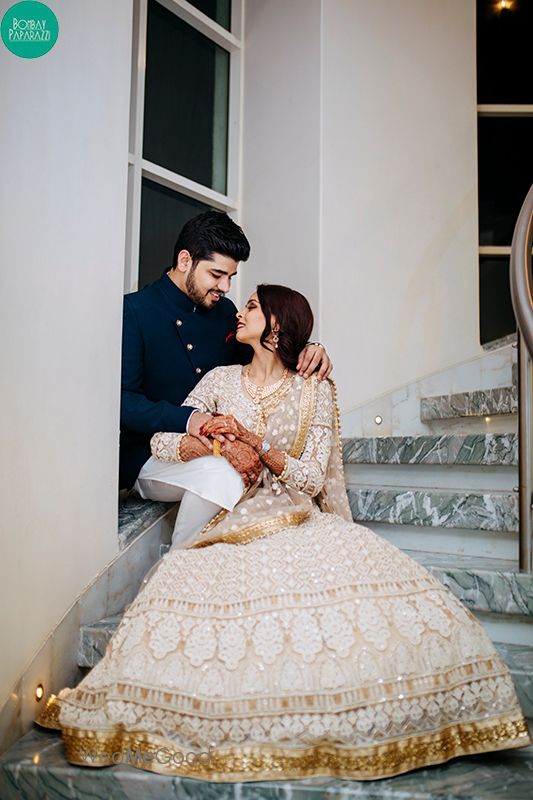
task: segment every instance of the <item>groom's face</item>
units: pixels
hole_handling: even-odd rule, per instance
[[[237,271],[238,263],[229,257],[214,252],[210,260],[201,260],[195,266],[191,264],[186,274],[185,288],[187,294],[194,303],[208,309],[213,308],[226,293],[230,291],[231,281]]]

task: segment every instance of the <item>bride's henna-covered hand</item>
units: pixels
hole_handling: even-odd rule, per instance
[[[262,445],[262,438],[245,428],[237,419],[231,415],[223,416],[221,415],[209,421],[202,426],[202,433],[207,436],[212,436],[215,434],[226,434],[231,433],[237,437],[237,440],[247,445],[257,453]],[[276,448],[272,448],[262,456],[261,460],[274,475],[278,476],[283,473],[287,464],[287,453]]]
[[[222,445],[221,453],[240,474],[246,488],[255,483],[263,470],[263,465],[255,450],[248,445],[240,441],[226,441]]]
[[[185,462],[207,455],[212,455],[212,451],[195,436],[186,434],[181,440],[179,447],[179,457]]]

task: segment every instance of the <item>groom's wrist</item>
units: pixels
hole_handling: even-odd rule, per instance
[[[191,414],[190,414],[186,424],[185,431],[188,435],[189,433],[189,427],[192,419],[195,414],[201,412],[197,409],[194,409]]]

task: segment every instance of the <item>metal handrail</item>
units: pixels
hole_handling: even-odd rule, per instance
[[[533,530],[532,515],[533,493],[533,372],[532,368],[533,348],[533,302],[531,260],[533,241],[533,185],[525,199],[515,227],[512,243],[510,266],[511,297],[517,324],[518,352],[519,437],[519,569],[529,572],[533,572]]]

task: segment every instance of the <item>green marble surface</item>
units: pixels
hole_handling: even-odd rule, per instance
[[[486,466],[518,466],[518,438],[516,433],[464,435],[452,434],[405,436],[363,437],[347,438],[343,440],[343,459],[345,464],[428,464]]]
[[[507,387],[478,390],[453,394],[422,398],[420,402],[420,417],[422,421],[426,422],[438,419],[446,419],[458,417],[468,417],[491,416],[517,413],[518,407],[518,397],[516,385]]]
[[[518,494],[502,491],[479,492],[471,491],[467,492],[447,491],[436,489],[407,489],[403,487],[360,487],[351,485],[346,488],[354,520],[362,523],[381,522],[429,527],[456,528],[476,530],[513,532],[518,530]]]
[[[529,747],[455,759],[445,764],[414,771],[394,778],[375,781],[353,781],[325,778],[291,781],[218,784],[190,779],[156,775],[131,766],[120,765],[98,769],[74,766],[65,761],[60,733],[34,729],[0,758],[0,796],[2,800],[125,800],[193,800],[257,800],[264,798],[280,800],[320,800],[324,798],[364,798],[368,800],[531,800],[533,793],[533,747]]]

